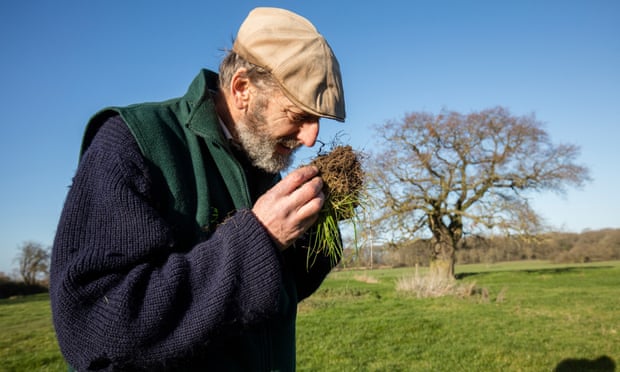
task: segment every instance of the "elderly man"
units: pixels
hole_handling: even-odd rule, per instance
[[[284,9],[258,8],[250,13],[239,29],[232,51],[224,58],[218,74],[202,69],[183,97],[157,103],[147,103],[104,109],[89,121],[82,145],[80,162],[61,215],[52,253],[51,294],[54,322],[60,347],[69,365],[78,370],[295,370],[295,323],[297,303],[315,291],[332,267],[329,257],[319,257],[309,269],[306,265],[308,236],[324,201],[322,181],[313,167],[299,168],[282,179],[278,173],[290,165],[293,152],[300,146],[313,146],[317,138],[321,116],[344,121],[345,109],[339,65],[328,43],[308,20]]]

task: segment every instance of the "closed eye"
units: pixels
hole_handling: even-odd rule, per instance
[[[295,111],[288,110],[287,113],[288,116],[290,121],[297,124],[301,124],[311,122],[318,122],[320,118],[318,116],[311,114],[303,112],[304,113],[293,112]]]

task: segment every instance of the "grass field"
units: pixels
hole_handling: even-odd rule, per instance
[[[456,266],[462,283],[475,283],[477,294],[465,297],[420,298],[395,291],[395,282],[401,277],[414,274],[411,268],[364,271],[341,271],[332,273],[316,294],[301,304],[298,316],[298,371],[615,371],[620,360],[620,261],[578,265],[554,265],[541,262],[519,262],[488,265],[470,265]],[[0,371],[66,371],[56,344],[50,318],[49,297],[44,294],[15,299],[0,300]]]
[[[58,348],[51,320],[51,312],[48,294],[39,294],[18,298],[0,300],[0,371],[66,371],[67,369],[63,361]]]

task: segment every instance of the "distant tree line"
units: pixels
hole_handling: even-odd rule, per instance
[[[40,293],[44,293],[48,291],[48,285],[39,283],[35,284],[27,284],[20,280],[15,279],[10,277],[4,273],[0,272],[0,299],[9,298],[13,297]]]
[[[18,265],[18,275],[11,277],[4,273],[0,272],[0,299],[16,296],[40,293],[48,291],[49,277],[50,253],[50,249],[37,242],[29,241],[20,245],[17,255],[15,259]]]
[[[528,238],[514,236],[466,237],[456,254],[456,260],[458,264],[489,263],[523,260],[545,260],[557,263],[580,263],[613,260],[620,260],[620,229],[587,230],[581,233],[551,232]],[[353,249],[353,240],[348,238],[341,267],[377,267],[381,266],[398,267],[419,265],[430,266],[429,249],[433,249],[430,242],[424,239],[398,245],[390,244],[371,244],[371,240],[357,242],[359,249]],[[49,264],[49,249],[35,242],[26,242],[20,248],[16,259],[19,265],[19,275],[10,276],[0,271],[0,299],[15,296],[46,292],[48,288]]]
[[[620,260],[620,229],[603,229],[586,231],[579,233],[557,232],[550,232],[526,239],[519,237],[496,236],[484,237],[467,237],[456,254],[457,264],[492,263],[506,261],[529,260],[545,260],[557,263],[580,263],[613,260]],[[387,244],[372,246],[372,263],[370,259],[370,242],[365,242],[356,250],[349,247],[345,253],[345,259],[343,266],[350,267],[389,266],[393,267],[412,266],[418,265],[425,266],[430,266],[429,249],[429,242],[424,239],[399,245]]]

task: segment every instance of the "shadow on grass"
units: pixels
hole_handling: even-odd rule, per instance
[[[604,269],[609,269],[614,267],[612,266],[576,266],[572,267],[551,268],[529,269],[519,269],[499,270],[495,271],[473,272],[466,272],[454,274],[456,279],[462,279],[468,277],[484,274],[494,273],[509,272],[523,272],[533,274],[554,274],[569,273],[577,271],[585,270]]]
[[[581,371],[612,372],[616,371],[616,365],[614,360],[605,355],[593,360],[585,359],[566,359],[560,362],[555,368],[552,372],[566,372]]]

